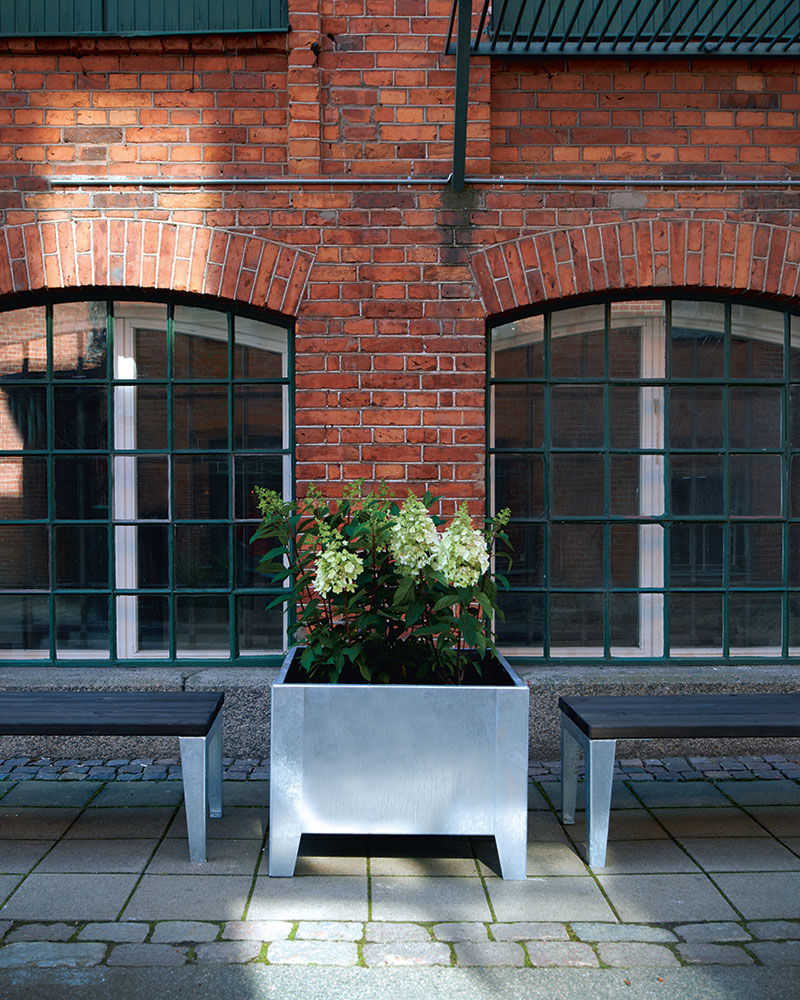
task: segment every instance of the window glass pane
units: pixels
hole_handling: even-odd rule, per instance
[[[790,389],[790,406],[789,425],[788,432],[790,445],[796,448],[800,446],[800,385],[792,385]]]
[[[58,526],[54,527],[56,571],[56,586],[63,588],[88,589],[107,588],[109,584],[108,559],[108,538],[107,529],[104,525],[92,526]]]
[[[671,448],[705,448],[722,447],[724,443],[724,417],[723,388],[711,386],[682,386],[670,388],[668,396],[669,402],[669,442]]]
[[[166,653],[169,648],[169,598],[160,596],[148,595],[132,598],[137,601],[138,619],[138,647],[141,652]]]
[[[135,517],[139,519],[166,519],[169,515],[169,465],[167,456],[150,456],[136,458],[136,508]]]
[[[5,451],[29,449],[43,450],[47,448],[47,394],[45,386],[13,383],[6,383],[0,391],[0,442]]]
[[[674,301],[672,305],[671,328],[671,372],[673,378],[722,378],[724,374],[725,349],[724,334],[724,307],[721,303],[709,302]]]
[[[228,597],[224,595],[203,596],[187,595],[176,597],[176,639],[178,656],[228,656],[230,648]]]
[[[50,585],[48,529],[46,525],[5,524],[0,526],[0,552],[3,556],[0,560],[0,589],[47,589]]]
[[[135,533],[136,543],[136,579],[128,586],[147,588],[160,588],[169,586],[169,528],[165,525],[139,525],[132,529]]]
[[[510,592],[501,590],[498,595],[498,606],[504,612],[505,621],[498,619],[496,623],[497,639],[498,643],[505,648],[519,647],[541,652],[544,635],[545,609],[544,595],[540,593]]]
[[[91,651],[97,654],[109,655],[109,626],[108,597],[104,595],[63,595],[55,598],[56,631],[57,655],[78,656],[86,651]]]
[[[0,509],[5,518],[45,518],[48,512],[47,477],[47,458],[34,458],[18,456],[10,456],[0,459]]]
[[[257,386],[237,386],[235,390],[234,424],[234,448],[246,450],[257,450],[281,448],[287,444],[284,420],[287,398],[287,389],[283,386],[259,385]]]
[[[604,638],[604,621],[605,594],[573,594],[553,593],[550,597],[550,614],[551,648],[554,652],[560,647],[593,647],[597,652],[602,653]]]
[[[46,311],[44,306],[0,312],[0,376],[20,376],[25,377],[45,373],[47,365],[46,332]]]
[[[780,389],[763,387],[753,388],[731,388],[729,399],[729,437],[731,448],[763,448],[780,449],[782,441],[783,417],[782,411],[783,395]]]
[[[280,378],[287,374],[287,354],[286,350],[287,332],[282,328],[237,315],[234,319],[234,373],[235,377],[256,379],[269,378]]]
[[[228,374],[228,327],[227,314],[199,308],[176,306],[174,310],[174,342],[173,373],[175,378],[225,379]]]
[[[708,654],[713,653],[722,654],[722,595],[717,593],[706,593],[676,592],[670,594],[669,638],[671,651],[694,650]]]
[[[613,586],[624,587],[636,587],[640,585],[640,526],[635,524],[612,524],[610,528],[610,558],[611,582]]]
[[[556,447],[602,447],[605,437],[605,416],[603,387],[587,385],[558,386],[551,388],[552,445]]]
[[[229,489],[228,457],[224,455],[212,456],[187,455],[173,457],[173,518],[178,519],[226,519],[229,515],[228,493]]]
[[[730,593],[728,606],[729,626],[729,642],[733,653],[736,647],[745,648],[773,648],[776,653],[780,652],[782,641],[782,598],[780,594],[768,593]]]
[[[69,378],[105,379],[107,371],[107,306],[105,302],[56,303],[53,307],[53,373],[56,378]]]
[[[257,505],[256,485],[282,494],[282,488],[285,458],[282,454],[271,456],[237,456],[234,461],[235,475],[235,517],[240,518],[259,518],[260,514]]]
[[[18,656],[29,656],[32,651],[40,652],[40,657],[48,656],[49,647],[49,600],[47,596],[31,595],[3,594],[0,598],[0,657],[11,658]]]
[[[226,386],[197,386],[176,386],[173,391],[173,446],[177,449],[228,449],[228,399]]]
[[[553,455],[551,459],[553,512],[557,515],[588,516],[602,515],[605,509],[604,460],[601,455],[586,454],[582,455]]]
[[[59,449],[104,449],[108,447],[107,391],[105,385],[82,385],[78,387],[57,386],[54,391],[54,399],[55,447]]]
[[[779,516],[782,511],[782,463],[779,455],[731,455],[730,460],[730,512],[732,516]]]
[[[796,655],[800,649],[800,594],[791,593],[788,599],[788,629],[789,651],[790,655]]]
[[[497,454],[493,460],[494,472],[495,498],[494,511],[510,508],[516,518],[543,516],[544,511],[544,467],[542,457],[537,455]]]
[[[635,448],[653,446],[643,441],[640,432],[640,395],[642,391],[638,387],[620,386],[612,386],[609,391],[610,399],[610,445],[615,448]]]
[[[689,523],[677,523],[669,526],[669,579],[674,586],[718,586],[723,584],[723,526],[719,524]]]
[[[665,302],[661,300],[636,302],[620,302],[611,304],[609,353],[610,359],[610,374],[612,378],[663,378],[665,371]]]
[[[556,524],[551,525],[550,570],[550,579],[553,586],[568,587],[602,586],[604,581],[604,542],[602,525],[594,524]]]
[[[609,615],[610,637],[612,646],[638,649],[641,645],[640,636],[640,599],[638,594],[624,593],[611,593],[609,600]]]
[[[680,455],[670,457],[670,505],[672,513],[678,515],[722,515],[724,510],[724,493],[723,460],[721,456],[703,455]]]
[[[790,512],[791,516],[796,517],[800,516],[800,455],[794,453],[791,458],[790,467],[790,483],[791,495]]]
[[[108,498],[108,461],[106,457],[94,456],[71,456],[56,459],[54,463],[55,481],[55,516],[59,519],[104,519],[108,517],[109,509]]]
[[[800,524],[796,523],[789,524],[788,547],[789,554],[788,565],[788,582],[789,586],[796,587],[800,586],[800,559],[797,558],[797,553],[800,552]]]
[[[554,377],[602,377],[605,373],[605,355],[604,344],[605,308],[602,304],[555,311],[551,315],[551,372]]]
[[[800,379],[800,317],[793,315],[790,319],[790,377],[793,379]]]
[[[167,305],[151,303],[117,302],[114,306],[114,340],[116,355],[115,374],[118,379],[143,379],[164,378],[168,375],[167,362]]]
[[[541,524],[516,524],[512,522],[506,530],[512,548],[511,555],[512,560],[511,569],[507,569],[507,560],[501,555],[496,558],[497,571],[506,576],[512,585],[525,587],[540,586],[544,583],[544,551],[545,527]]]
[[[778,311],[734,304],[731,308],[731,378],[782,379],[784,374],[783,356],[784,352],[784,314]]]
[[[271,574],[265,574],[259,570],[260,559],[265,553],[279,544],[275,537],[261,539],[251,544],[250,540],[259,526],[256,522],[235,525],[234,529],[235,545],[236,579],[235,586],[240,587],[257,587],[262,589],[267,586],[271,585]],[[265,599],[265,605],[272,598]]]
[[[127,442],[117,442],[118,447],[152,450],[166,449],[168,445],[168,416],[167,387],[159,385],[145,385],[135,388],[135,437]],[[121,419],[120,398],[121,388],[116,389],[115,401],[118,426]]]
[[[630,456],[610,455],[610,511],[613,516],[637,516],[640,512],[640,488],[642,460],[640,456]]]
[[[735,523],[729,526],[730,538],[730,583],[736,586],[750,585],[762,587],[780,585],[783,578],[783,526],[778,523],[767,524]]]
[[[494,446],[500,448],[519,448],[542,447],[544,440],[544,390],[542,386],[527,384],[501,384],[493,387],[494,410]]]
[[[175,587],[186,588],[223,587],[228,585],[229,570],[228,529],[227,525],[201,524],[199,525],[179,525],[174,528],[174,561]]]
[[[237,608],[239,651],[244,654],[262,653],[279,651],[284,648],[283,631],[283,610],[279,606],[266,611],[266,606],[272,599],[272,595],[246,595],[237,597],[236,604]]]
[[[492,332],[492,375],[497,378],[541,378],[544,374],[544,315],[538,315],[525,318],[494,328]]]

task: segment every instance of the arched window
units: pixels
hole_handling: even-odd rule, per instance
[[[282,650],[285,641],[281,610],[265,611],[269,592],[256,570],[257,554],[249,544],[258,516],[252,490],[256,483],[291,496],[290,356],[288,330],[264,318],[185,304],[101,299],[62,302],[0,312],[0,656],[6,659],[167,661],[203,657],[226,660]]]
[[[506,651],[536,657],[626,658],[707,657],[720,659],[800,656],[800,317],[739,302],[672,300],[627,301],[559,309],[494,326],[490,332],[490,492],[493,509],[512,508],[512,591],[503,598],[506,621],[498,624],[499,642]]]

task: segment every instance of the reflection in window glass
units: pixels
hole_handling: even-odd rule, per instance
[[[489,461],[492,508],[511,507],[510,537],[517,562],[510,572],[511,593],[502,600],[507,620],[497,623],[499,643],[509,652],[537,656],[614,658],[800,656],[800,573],[789,555],[800,548],[800,319],[739,302],[674,299],[623,302],[557,310],[501,325],[491,331]]]

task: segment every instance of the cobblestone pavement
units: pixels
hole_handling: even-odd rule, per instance
[[[615,777],[632,781],[677,780],[776,779],[783,777],[800,779],[800,758],[776,754],[763,756],[711,757],[636,758],[616,760]],[[98,780],[138,781],[181,780],[181,767],[177,758],[153,758],[90,760],[63,758],[41,758],[15,757],[0,760],[0,780]],[[226,781],[269,780],[269,760],[249,758],[224,758],[224,774]],[[533,761],[530,766],[530,774],[533,779],[544,782],[560,780],[560,761]]]
[[[493,842],[485,838],[305,837],[294,879],[271,879],[266,875],[267,771],[263,761],[226,760],[225,816],[209,822],[209,862],[201,867],[188,862],[179,765],[173,760],[97,761],[9,759],[0,766],[0,970],[49,967],[173,967],[252,964],[338,967],[541,968],[667,970],[693,967],[800,966],[800,763],[784,756],[620,760],[613,798],[607,866],[590,870],[583,860],[584,816],[565,828],[558,819],[558,765],[548,761],[531,768],[527,882],[502,881]]]

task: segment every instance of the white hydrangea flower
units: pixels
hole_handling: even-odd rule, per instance
[[[417,497],[410,493],[392,525],[390,533],[390,549],[398,571],[404,576],[414,576],[423,568],[434,564],[439,545],[440,537],[426,507]]]
[[[356,554],[346,549],[332,532],[326,540],[326,544],[317,560],[314,581],[314,587],[322,597],[355,591],[356,581],[363,568],[363,562]]]
[[[465,587],[474,586],[489,567],[489,556],[484,535],[473,527],[466,504],[462,504],[452,522],[442,536],[438,551],[437,568],[455,587]]]

